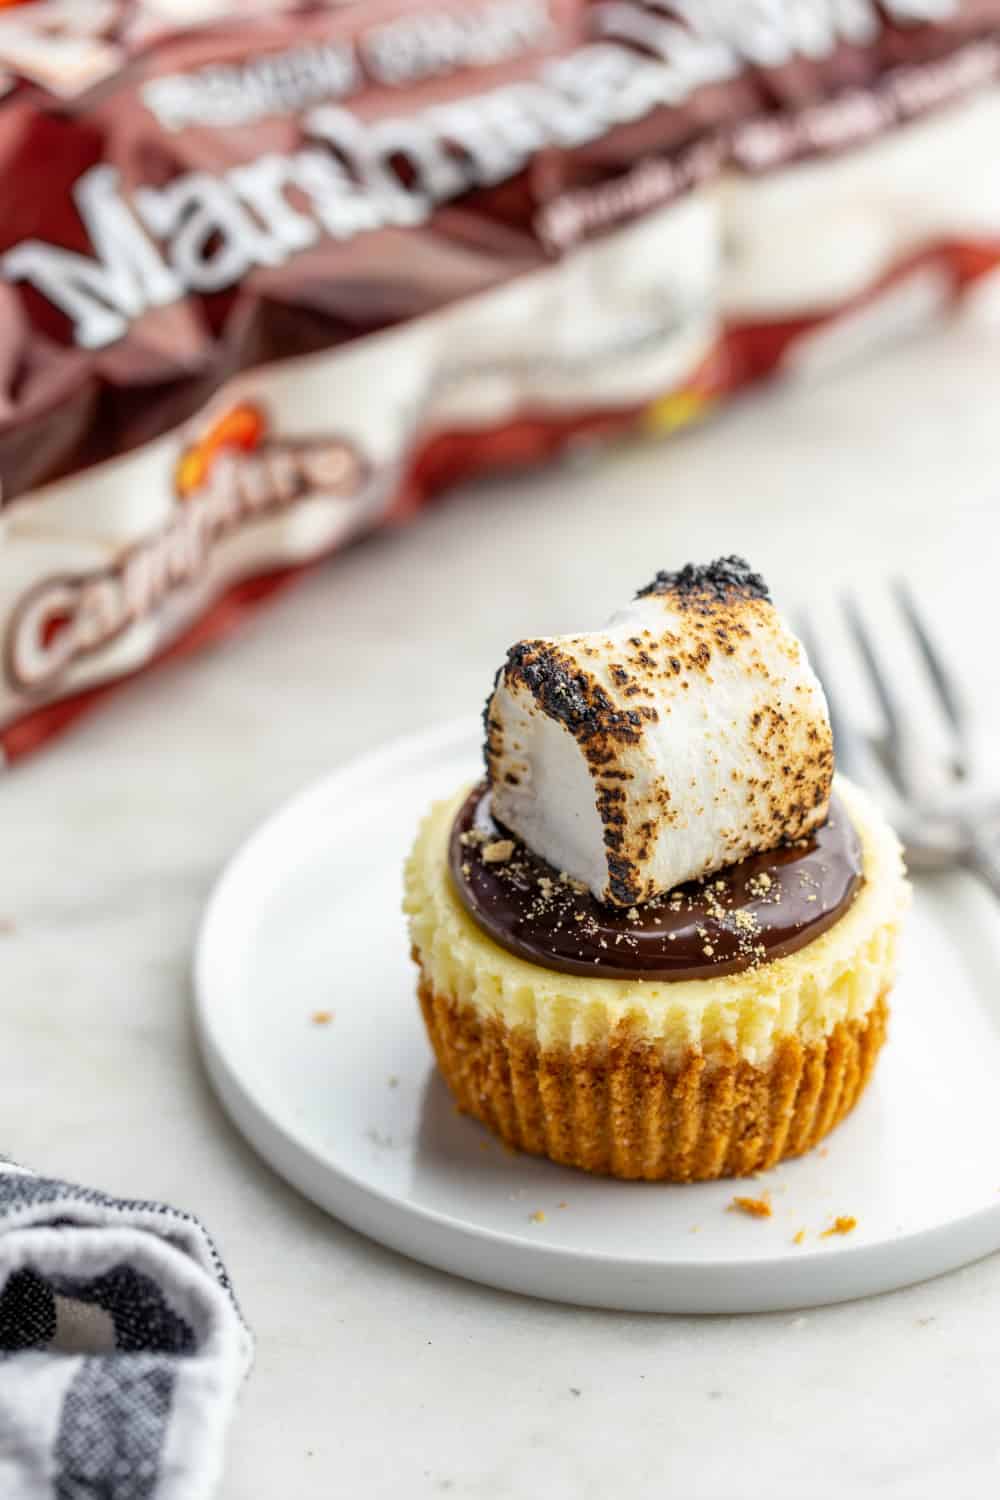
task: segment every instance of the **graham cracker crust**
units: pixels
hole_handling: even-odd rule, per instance
[[[767,1067],[759,1068],[730,1052],[714,1054],[710,1062],[694,1048],[668,1069],[653,1045],[621,1028],[605,1048],[540,1049],[535,1037],[435,993],[422,974],[417,992],[437,1061],[461,1111],[477,1117],[509,1146],[591,1172],[626,1179],[684,1182],[744,1176],[810,1150],[842,1120],[858,1100],[870,1076],[888,1028],[887,989],[864,1019],[838,1023],[823,1042],[807,1046],[794,1036],[783,1037]]]

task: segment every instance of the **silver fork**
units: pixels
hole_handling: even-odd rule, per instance
[[[869,789],[880,800],[904,844],[911,869],[965,868],[981,878],[1000,899],[1000,776],[995,776],[992,788],[979,761],[971,724],[958,683],[949,671],[908,585],[899,579],[890,585],[890,597],[927,679],[930,701],[938,718],[938,743],[946,748],[940,754],[903,685],[896,681],[856,600],[851,595],[841,600],[846,626],[882,714],[881,732],[865,734],[853,723],[842,694],[838,699],[817,631],[807,617],[799,621],[799,635],[828,696],[838,768]]]

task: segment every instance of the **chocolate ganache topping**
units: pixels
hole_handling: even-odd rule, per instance
[[[628,910],[598,902],[583,885],[549,866],[492,817],[490,789],[482,783],[469,794],[453,824],[449,853],[451,876],[463,903],[474,919],[497,943],[522,959],[562,972],[605,978],[673,980],[703,979],[738,973],[793,953],[830,928],[848,909],[863,881],[861,844],[842,801],[834,795],[828,820],[809,836],[746,859]]]

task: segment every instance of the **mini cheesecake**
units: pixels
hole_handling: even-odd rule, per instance
[[[429,811],[407,864],[405,898],[422,1010],[436,1058],[458,1104],[512,1146],[585,1170],[634,1179],[688,1181],[749,1174],[813,1147],[853,1107],[871,1075],[885,1032],[907,888],[897,839],[865,795],[833,773],[827,707],[803,651],[775,610],[760,579],[736,558],[661,576],[601,632],[512,647],[487,709],[486,776]],[[620,790],[611,824],[601,814],[608,785]],[[549,665],[525,678],[526,659]]]

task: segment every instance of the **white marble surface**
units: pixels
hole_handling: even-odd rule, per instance
[[[207,1086],[192,1040],[188,965],[199,912],[221,864],[264,814],[307,781],[383,739],[478,707],[504,648],[515,636],[592,625],[658,566],[743,549],[788,600],[863,570],[906,569],[947,613],[947,636],[992,703],[1000,677],[995,654],[1000,529],[1000,333],[956,326],[832,383],[753,398],[709,429],[660,448],[620,450],[596,467],[481,487],[442,503],[411,530],[385,535],[336,560],[224,647],[134,685],[102,713],[0,783],[0,1025],[0,1147],[40,1168],[127,1193],[162,1197],[199,1212],[220,1240],[258,1341],[257,1363],[235,1424],[221,1500],[320,1500],[339,1492],[364,1500],[415,1500],[447,1493],[485,1500],[597,1500],[682,1494],[702,1500],[796,1500],[803,1494],[903,1500],[995,1494],[1000,1477],[1000,1256],[905,1293],[803,1314],[697,1320],[617,1315],[546,1305],[464,1284],[385,1252],[321,1215],[261,1165],[226,1122]]]

